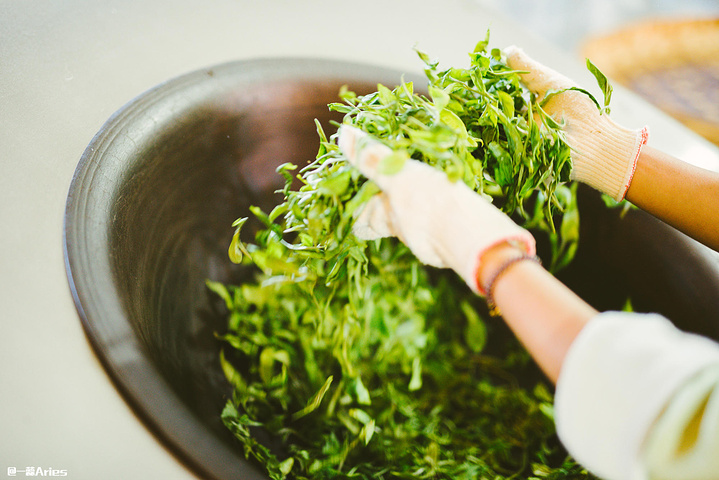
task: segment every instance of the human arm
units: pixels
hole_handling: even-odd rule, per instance
[[[719,470],[719,397],[719,345],[705,338],[681,332],[661,316],[614,312],[597,313],[539,265],[533,262],[521,261],[513,264],[501,274],[489,293],[507,323],[551,380],[557,384],[555,415],[559,437],[575,458],[592,472],[608,479],[645,480],[708,479]],[[486,252],[478,273],[480,283],[487,284],[509,260],[522,257],[523,252],[503,243]]]
[[[472,191],[460,181],[451,182],[444,173],[408,158],[401,171],[391,175],[383,175],[379,166],[391,150],[355,128],[343,126],[340,132],[339,145],[354,165],[382,189],[382,193],[370,200],[355,223],[354,234],[367,239],[393,235],[406,243],[423,263],[454,269],[474,291],[483,295],[490,294],[510,327],[552,381],[556,381],[565,354],[574,337],[596,312],[536,262],[521,261],[511,265],[493,285],[491,292],[486,292],[490,282],[509,259],[534,256],[534,240],[529,232],[519,227],[489,202]]]
[[[703,338],[681,332],[660,316],[608,312],[593,317],[575,337],[564,356],[557,384],[555,415],[559,436],[577,460],[601,476],[608,478],[645,479],[715,479],[719,466],[716,454],[719,443],[719,345]],[[567,141],[572,151],[573,177],[618,200],[625,199],[715,250],[719,247],[719,175],[688,164],[646,145],[648,129],[631,130],[617,125],[581,92],[565,90],[545,103],[545,111],[564,125]],[[510,48],[507,53],[510,65],[525,72],[523,82],[540,97],[551,91],[574,87],[568,79],[529,58],[520,49]]]
[[[598,313],[535,262],[519,261],[502,271],[512,259],[523,257],[523,252],[504,242],[485,253],[478,272],[479,283],[486,286],[501,270],[501,274],[488,292],[504,319],[548,377],[557,385],[555,416],[559,437],[578,462],[604,478],[635,480],[708,479],[719,470],[719,401],[719,345],[705,338],[681,332],[661,316],[614,312]]]
[[[703,169],[682,161],[647,145],[649,131],[647,127],[633,130],[617,124],[605,113],[600,111],[584,92],[569,89],[578,87],[573,81],[531,58],[517,47],[507,47],[506,52],[508,65],[522,72],[522,82],[541,99],[547,97],[544,111],[563,125],[567,142],[572,150],[572,178],[587,184],[619,201],[625,198],[637,206],[713,249],[719,249],[719,202],[719,173]],[[549,92],[561,92],[550,97]]]
[[[633,178],[626,195],[626,199],[635,205],[700,242],[719,252],[719,173],[697,167],[647,145],[641,151]]]
[[[451,183],[443,173],[412,160],[390,178],[376,172],[384,156],[390,153],[389,149],[354,129],[342,127],[339,144],[351,161],[383,190],[364,207],[355,225],[355,233],[365,238],[395,235],[407,244],[422,262],[454,269],[477,293],[490,296],[508,324],[550,379],[557,383],[555,418],[560,439],[580,463],[608,480],[645,479],[648,468],[663,468],[667,461],[651,464],[644,456],[657,457],[657,448],[644,448],[645,439],[654,439],[652,423],[666,419],[661,410],[673,403],[672,396],[706,366],[719,365],[719,347],[709,340],[680,332],[662,317],[612,312],[599,314],[536,263],[522,260],[503,270],[509,260],[533,255],[533,239],[488,202],[459,182]],[[680,436],[687,425],[679,415],[670,424]],[[697,468],[711,469],[713,459],[699,456]],[[705,444],[715,445],[718,428]],[[652,445],[663,446],[667,436],[663,436]],[[718,417],[707,416],[707,425]],[[363,136],[368,142],[358,142]]]
[[[552,382],[556,382],[568,349],[585,324],[598,312],[581,299],[540,265],[534,262],[520,261],[509,266],[495,282],[488,293],[507,324],[529,352],[543,371]],[[479,282],[486,290],[488,285],[508,261],[522,256],[523,252],[510,244],[503,243],[487,251],[484,255],[477,274]]]

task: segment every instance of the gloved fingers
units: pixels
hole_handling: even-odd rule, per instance
[[[383,193],[379,193],[370,199],[365,205],[356,219],[352,230],[354,235],[363,240],[375,240],[386,237],[395,236],[408,245],[422,263],[440,268],[446,268],[445,263],[433,248],[429,246],[426,234],[422,229],[415,231],[411,227],[409,233],[409,239],[404,239],[401,230],[392,219],[394,211],[389,197]],[[413,215],[413,211],[399,211],[401,215],[408,217]]]
[[[363,240],[374,240],[385,237],[396,236],[391,220],[388,199],[385,194],[379,193],[366,202],[360,213],[355,220],[352,230],[355,236]]]
[[[573,81],[563,75],[533,59],[520,48],[513,45],[504,49],[508,65],[511,69],[521,71],[526,71],[527,73],[520,74],[522,81],[528,89],[537,94],[541,100],[549,90],[560,90],[577,86]]]
[[[366,137],[366,133],[354,127],[347,125],[343,125],[339,127],[338,134],[338,145],[341,151],[348,159],[351,164],[356,166],[357,162],[357,143],[360,138]]]
[[[530,255],[535,253],[534,239],[529,232],[516,225],[511,219],[461,181],[451,182],[445,173],[427,164],[407,158],[396,173],[383,173],[382,161],[393,152],[390,148],[354,127],[343,125],[339,133],[338,144],[350,163],[378,185],[382,192],[370,200],[358,217],[353,231],[358,238],[371,239],[391,235],[395,236],[407,246],[422,263],[440,268],[450,268],[456,271],[474,291],[481,292],[476,276],[482,252],[501,241],[519,241]]]
[[[380,142],[375,140],[365,132],[355,127],[347,125],[342,125],[339,130],[338,145],[351,164],[355,166],[363,175],[372,180],[382,189],[386,176],[378,172],[379,165],[383,159],[392,154],[392,150],[388,147]]]

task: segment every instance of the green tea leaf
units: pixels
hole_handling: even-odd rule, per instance
[[[441,112],[449,104],[450,98],[448,94],[444,90],[431,85],[428,88],[429,93],[435,106],[437,110]]]
[[[388,88],[384,85],[378,84],[377,89],[381,105],[387,106],[393,104],[396,100],[394,93]]]
[[[337,171],[318,182],[317,189],[320,193],[333,196],[339,196],[347,192],[350,185],[351,177],[351,170],[340,170],[342,171]]]
[[[408,387],[409,391],[414,391],[419,390],[422,386],[422,370],[421,361],[419,357],[415,357],[412,362],[412,373],[410,381]]]
[[[501,108],[503,112],[506,117],[510,118],[514,117],[514,99],[507,93],[500,90],[496,92],[499,99]]]
[[[220,350],[220,363],[224,374],[228,381],[232,385],[236,392],[245,392],[247,389],[247,385],[239,371],[225,358],[224,350]]]
[[[497,142],[491,142],[487,147],[496,161],[494,164],[494,174],[495,180],[499,186],[506,186],[511,184],[514,177],[513,162],[508,152]]]
[[[579,87],[568,87],[568,88],[548,90],[545,95],[540,105],[541,106],[545,105],[554,97],[560,94],[570,91],[574,91],[579,92],[585,95],[601,110],[601,106],[593,94],[587,90]]]
[[[368,445],[370,441],[374,434],[375,428],[375,420],[371,420],[363,426],[360,432],[359,436],[362,440],[365,446]]]
[[[286,460],[282,461],[279,465],[279,469],[282,475],[285,476],[289,475],[294,465],[294,458],[289,456]]]
[[[333,380],[333,376],[329,376],[323,385],[307,403],[307,405],[301,410],[293,414],[293,419],[297,420],[313,412],[318,409],[322,400],[329,389],[331,385]]]
[[[363,383],[360,377],[355,378],[355,393],[358,403],[362,405],[371,405],[371,397],[369,392]]]
[[[475,353],[479,353],[485,348],[487,341],[487,332],[486,327],[474,308],[469,303],[465,301],[460,306],[466,318],[467,322],[464,333],[467,346]]]
[[[608,79],[587,57],[586,61],[586,65],[588,69],[593,75],[597,81],[598,84],[603,93],[604,97],[604,105],[602,110],[608,114],[610,113],[609,106],[611,98],[613,92],[613,88]]]
[[[229,258],[233,263],[237,264],[241,263],[244,255],[249,256],[249,253],[240,238],[241,230],[247,220],[246,216],[235,221],[232,225],[235,229],[228,251]]]
[[[473,52],[476,53],[484,53],[486,50],[488,46],[490,38],[490,30],[488,29],[483,40],[477,43],[475,47]]]
[[[225,285],[220,282],[206,280],[205,284],[208,288],[223,300],[224,300],[226,307],[231,310],[234,306],[234,301],[229,291]]]

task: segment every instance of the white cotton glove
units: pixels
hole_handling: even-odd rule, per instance
[[[510,218],[460,181],[451,182],[445,173],[419,161],[408,159],[396,174],[381,174],[381,162],[393,152],[390,148],[356,128],[345,125],[340,128],[338,145],[351,163],[369,179],[375,182],[382,192],[370,199],[356,221],[353,231],[359,238],[370,239],[394,235],[407,245],[421,262],[440,268],[451,268],[461,276],[474,292],[485,294],[476,278],[482,254],[491,247],[504,242],[515,242],[530,255],[535,255],[535,240],[529,232],[515,224]]]
[[[571,178],[586,184],[620,201],[624,198],[631,182],[642,146],[648,141],[648,127],[637,130],[631,130],[617,124],[605,114],[601,114],[594,103],[584,93],[577,91],[566,91],[551,98],[543,108],[553,118],[560,123],[564,123],[567,141],[572,151],[571,156],[573,166]],[[505,49],[508,65],[515,70],[528,72],[521,75],[522,81],[528,89],[538,95],[540,101],[548,91],[578,86],[568,78],[532,59],[517,47],[512,46]]]
[[[676,412],[662,421],[671,400],[694,378],[706,369],[719,365],[719,345],[709,339],[680,331],[665,318],[655,314],[641,314],[617,312],[605,312],[594,317],[582,330],[571,346],[566,356],[557,382],[554,409],[558,436],[568,451],[578,462],[598,476],[610,480],[647,480],[652,467],[647,456],[667,447],[664,442],[674,442],[680,436]],[[708,431],[708,444],[716,443],[714,432]],[[687,474],[670,478],[718,478],[693,476]],[[656,425],[663,425],[664,432],[652,432]],[[699,472],[703,467],[699,463],[692,467]],[[705,466],[714,458],[704,457]],[[688,427],[691,416],[690,412],[684,425]],[[674,458],[663,458],[669,465]],[[646,448],[649,438],[651,447],[649,453]]]

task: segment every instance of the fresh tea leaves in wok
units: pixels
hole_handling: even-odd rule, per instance
[[[319,149],[316,159],[301,169],[288,163],[278,169],[286,180],[283,201],[268,213],[254,207],[251,212],[263,225],[251,244],[240,240],[245,219],[240,219],[229,252],[232,261],[257,267],[256,281],[236,286],[208,283],[209,287],[223,298],[230,312],[221,364],[234,392],[221,415],[225,424],[241,442],[246,454],[264,464],[271,478],[447,479],[508,478],[589,478],[589,474],[564,453],[554,433],[551,389],[540,375],[533,375],[533,361],[497,319],[482,319],[483,303],[451,272],[424,267],[396,238],[365,242],[352,235],[353,216],[378,189],[343,159],[334,137],[328,138],[318,123]],[[424,53],[418,53],[426,67],[428,95],[417,94],[411,82],[392,88],[380,85],[374,93],[360,97],[346,88],[329,108],[345,115],[343,122],[363,129],[402,155],[425,161],[486,196],[537,236],[546,235],[552,252],[544,262],[556,271],[570,262],[577,246],[579,221],[573,185],[567,184],[571,167],[569,151],[558,125],[542,111],[541,104],[520,84],[518,73],[508,68],[499,50],[488,48],[487,38],[470,53],[470,67],[443,70]]]

